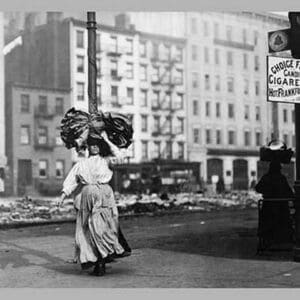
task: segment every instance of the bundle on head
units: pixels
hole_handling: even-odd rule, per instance
[[[69,149],[74,147],[78,150],[81,148],[86,148],[88,136],[101,139],[101,132],[105,130],[110,141],[120,148],[127,148],[132,142],[133,131],[132,124],[128,117],[122,114],[110,112],[104,113],[98,112],[91,114],[76,109],[72,108],[67,111],[61,122],[61,137],[67,148]]]

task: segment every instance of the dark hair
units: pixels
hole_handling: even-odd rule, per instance
[[[101,139],[100,141],[100,139],[96,141],[98,142],[96,143],[90,143],[89,146],[93,145],[97,145],[99,148],[99,155],[103,157],[112,156],[113,154],[111,150],[109,145],[105,141]]]

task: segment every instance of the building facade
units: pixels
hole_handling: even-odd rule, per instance
[[[158,14],[134,13],[130,14],[132,21],[138,29],[147,31],[162,30],[168,34],[186,38],[187,44],[186,50],[187,102],[188,135],[187,156],[189,160],[202,162],[201,175],[208,184],[222,176],[226,185],[235,188],[248,188],[251,180],[257,180],[259,167],[259,147],[269,142],[272,138],[274,131],[274,117],[272,104],[266,102],[266,58],[268,51],[267,31],[290,27],[286,17],[272,14],[245,12],[238,13],[220,12],[195,12],[177,13],[165,13],[163,20]],[[294,106],[290,104],[278,104],[278,112],[277,121],[280,134],[279,138],[285,141],[289,147],[294,147]],[[155,26],[155,18],[160,20],[159,28]],[[174,24],[174,20],[178,20],[177,24],[171,29],[168,24]]]
[[[7,160],[5,154],[5,137],[4,139],[5,133],[5,106],[4,75],[4,56],[2,50],[0,53],[0,135],[2,138],[0,144],[0,195],[5,192],[4,179],[5,179],[6,167],[6,162]],[[3,13],[0,13],[0,49],[3,49],[4,45],[4,24]]]
[[[8,160],[8,170],[6,176],[6,188],[7,194],[21,195],[57,195],[61,189],[63,181],[67,171],[71,168],[72,162],[69,151],[64,146],[60,137],[60,122],[64,113],[70,106],[70,91],[30,86],[28,84],[6,83],[6,152]]]

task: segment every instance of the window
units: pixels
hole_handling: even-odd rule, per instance
[[[145,81],[147,81],[147,66],[145,65],[140,65],[140,80]]]
[[[151,78],[152,82],[158,82],[160,81],[159,74],[159,67],[155,66],[153,66],[153,70]]]
[[[249,80],[248,79],[244,79],[244,95],[248,95],[249,93]]]
[[[140,56],[142,57],[146,57],[147,56],[147,52],[146,43],[147,42],[141,41],[139,45],[140,46],[139,48],[140,52]]]
[[[244,69],[248,69],[248,56],[245,52],[243,55],[243,67]]]
[[[228,104],[228,117],[230,118],[234,118],[234,104]]]
[[[182,62],[183,60],[183,50],[182,48],[177,46],[175,49],[176,50],[175,57],[176,61],[178,62]]]
[[[183,71],[178,69],[176,69],[176,77],[174,79],[176,85],[182,85],[183,83]]]
[[[166,92],[165,95],[165,96],[162,103],[163,104],[163,108],[170,108],[171,106],[171,96],[170,92]]]
[[[200,144],[200,129],[196,128],[194,128],[193,131],[193,143],[196,144]]]
[[[260,85],[259,81],[256,81],[255,84],[255,95],[258,96],[259,96],[260,92]]]
[[[21,113],[29,113],[30,111],[30,99],[28,94],[21,94]]]
[[[153,131],[154,133],[158,133],[160,130],[160,116],[154,116]]]
[[[233,91],[234,93],[234,78],[232,77],[228,77],[227,80],[227,91],[232,93]]]
[[[192,18],[191,21],[191,33],[193,34],[197,34],[197,19],[196,18]]]
[[[134,89],[132,88],[127,87],[127,99],[126,104],[129,104],[130,105],[134,103]]]
[[[55,144],[58,146],[62,146],[63,144],[63,142],[61,138],[61,131],[60,127],[57,127],[56,129]]]
[[[99,105],[103,104],[101,102],[101,85],[97,84],[96,89],[97,104]]]
[[[227,51],[227,65],[229,66],[233,66],[233,53],[231,51]]]
[[[288,118],[287,109],[283,109],[283,119],[284,123],[287,123],[288,122]]]
[[[204,47],[204,62],[208,64],[209,62],[209,49],[206,47]]]
[[[258,31],[254,31],[254,45],[256,46],[258,44],[258,40],[259,36]]]
[[[43,145],[47,144],[48,140],[48,131],[47,127],[41,126],[39,127],[38,128],[38,139],[37,141],[39,145]]]
[[[167,141],[166,144],[166,159],[171,159],[172,157],[172,142]]]
[[[251,141],[250,140],[250,132],[249,131],[245,131],[244,134],[244,142],[245,146],[250,146]]]
[[[221,117],[221,103],[217,102],[216,105],[216,117],[219,118]]]
[[[25,145],[31,144],[30,143],[30,127],[27,125],[21,125],[20,136],[20,144]]]
[[[97,77],[101,77],[101,60],[102,59],[98,58],[96,60],[97,73]]]
[[[169,133],[168,134],[172,132],[172,126],[171,119],[170,117],[166,117],[166,120],[164,125],[165,133]]]
[[[178,142],[177,145],[178,150],[178,154],[177,155],[178,159],[183,159],[184,157],[184,143],[182,142]]]
[[[215,60],[215,64],[218,65],[220,64],[220,50],[219,49],[215,49],[214,53],[215,55],[214,54]]]
[[[217,129],[216,132],[216,144],[219,145],[222,143],[221,136],[221,130]]]
[[[96,51],[98,54],[101,50],[100,45],[101,40],[100,35],[98,32],[96,35]]]
[[[179,109],[183,109],[184,105],[184,95],[181,93],[177,93],[176,96],[176,100],[174,104],[175,107],[173,108]]]
[[[84,56],[78,55],[77,56],[77,72],[82,73],[84,73]]]
[[[219,38],[219,24],[218,23],[214,23],[214,38],[217,39]]]
[[[177,118],[178,122],[178,125],[177,132],[175,133],[180,134],[184,134],[184,118],[180,117]]]
[[[142,141],[142,159],[148,159],[148,141]]]
[[[118,103],[118,87],[116,86],[111,86],[111,103],[115,103],[114,104]]]
[[[261,133],[260,132],[256,132],[256,139],[255,137],[256,141],[256,146],[260,146],[261,144]]]
[[[246,44],[247,42],[247,33],[246,29],[243,29],[242,34],[243,39],[243,43]]]
[[[210,129],[206,129],[205,131],[206,135],[206,144],[210,144],[211,142],[211,130]]]
[[[153,154],[153,158],[158,158],[160,157],[161,149],[161,142],[157,141],[154,141]]]
[[[206,102],[205,105],[205,113],[208,118],[210,115],[210,102]]]
[[[283,139],[284,143],[288,146],[289,144],[289,139],[288,134],[283,134]]]
[[[47,177],[48,161],[46,160],[39,160],[39,177],[41,178],[45,178]]]
[[[57,160],[56,163],[56,178],[63,178],[64,176],[64,161],[62,160]]]
[[[117,49],[118,51],[117,46],[118,48],[117,41],[117,37],[113,36],[111,36],[110,39],[110,51],[116,53],[117,53]]]
[[[61,97],[56,97],[55,102],[55,111],[57,115],[62,115],[64,112],[63,98]]]
[[[205,37],[208,37],[209,34],[208,23],[207,21],[203,21],[203,32]]]
[[[228,41],[232,41],[232,27],[230,26],[226,26],[226,38]]]
[[[117,61],[111,60],[110,63],[111,68],[111,72],[109,73],[111,73],[111,77],[117,77],[118,75],[118,65]]]
[[[198,73],[194,72],[192,74],[192,86],[193,88],[197,88],[198,86]]]
[[[198,100],[193,100],[193,115],[195,116],[199,115],[199,104]]]
[[[197,59],[198,49],[196,45],[192,45],[192,59],[193,61],[197,61]]]
[[[133,53],[133,40],[131,39],[126,39],[126,54],[128,55],[132,55]]]
[[[152,107],[159,107],[160,103],[159,104],[160,98],[159,100],[160,96],[160,92],[158,91],[153,91]]]
[[[147,132],[148,130],[148,121],[147,123],[148,119],[148,116],[146,115],[141,115],[141,131],[143,132]]]
[[[249,120],[250,109],[249,105],[245,105],[244,112],[244,118],[245,120]]]
[[[43,113],[47,113],[48,109],[47,101],[47,97],[45,96],[39,96],[39,112]]]
[[[255,113],[256,117],[255,115],[256,121],[260,121],[261,119],[261,115],[260,108],[261,107],[257,106],[255,108]]]
[[[77,100],[80,101],[84,101],[84,83],[80,82],[77,82]]]
[[[153,43],[152,46],[152,55],[154,59],[159,59],[159,45],[157,43]]]
[[[168,61],[170,60],[171,56],[171,47],[169,45],[165,45],[164,48],[164,59]]]
[[[256,55],[255,58],[255,71],[259,71],[259,56]]]
[[[171,77],[170,77],[171,75],[170,70],[167,68],[166,67],[164,72],[163,79],[163,83],[169,84],[170,82]]]
[[[131,79],[135,78],[134,77],[134,74],[133,63],[126,63],[126,78]]]
[[[76,33],[76,42],[77,48],[84,48],[84,32],[82,31],[77,30]]]
[[[295,120],[295,111],[293,110],[292,109],[291,114],[292,121],[294,124]]]
[[[220,91],[221,88],[220,85],[221,84],[220,75],[216,75],[215,78],[215,89],[216,91]]]
[[[210,78],[208,74],[205,74],[205,90],[210,90]]]
[[[229,130],[228,133],[228,144],[230,145],[234,145],[235,143],[235,131],[231,130]]]
[[[148,105],[147,94],[147,90],[141,90],[140,93],[140,102],[141,106],[146,107]]]

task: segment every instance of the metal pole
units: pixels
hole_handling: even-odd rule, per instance
[[[295,129],[296,151],[296,178],[294,187],[295,191],[295,195],[296,199],[295,204],[295,234],[296,242],[295,240],[294,251],[294,261],[300,262],[300,104],[295,104]]]
[[[279,132],[278,115],[278,103],[273,102],[272,105],[272,112],[273,134],[272,139],[279,140]]]
[[[97,27],[96,22],[96,16],[95,12],[87,12],[87,19],[88,41],[88,98],[89,112],[92,113],[97,112],[97,76],[96,53],[96,31]]]

